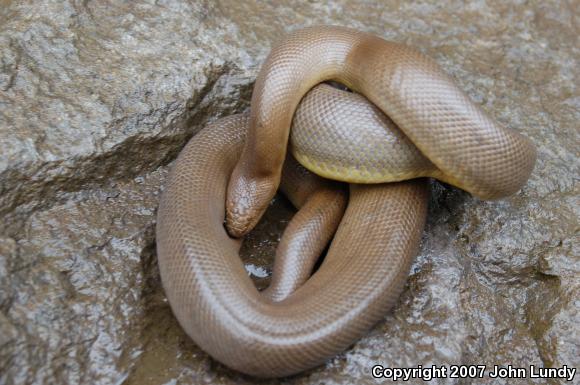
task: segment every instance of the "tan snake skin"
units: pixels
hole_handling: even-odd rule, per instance
[[[240,236],[253,228],[275,193],[280,180],[280,172],[285,157],[291,121],[298,104],[307,91],[322,81],[334,80],[365,96],[389,117],[439,170],[437,177],[463,189],[482,199],[497,199],[514,193],[527,181],[535,162],[536,152],[532,142],[516,132],[498,125],[467,97],[439,67],[433,60],[408,47],[387,41],[372,35],[340,27],[313,27],[294,32],[274,48],[266,60],[258,77],[253,91],[250,131],[240,160],[235,168],[228,188],[227,223],[230,234]]]
[[[256,82],[250,115],[238,115],[218,120],[193,137],[175,162],[160,203],[157,228],[157,246],[161,279],[172,308],[183,328],[202,349],[229,367],[256,377],[288,376],[323,363],[365,334],[397,302],[419,243],[427,209],[428,188],[425,179],[374,185],[351,184],[348,200],[344,190],[307,172],[290,159],[285,164],[281,187],[300,210],[288,226],[277,251],[271,286],[261,293],[255,288],[238,256],[240,241],[230,237],[223,226],[227,198],[229,232],[242,235],[254,226],[278,186],[293,112],[305,93],[320,81],[334,79],[367,96],[399,126],[400,131],[372,106],[355,95],[321,86],[307,94],[294,118],[292,150],[305,164],[325,175],[338,174],[341,179],[369,182],[373,178],[395,180],[424,175],[436,176],[482,197],[495,198],[516,192],[527,179],[535,161],[534,145],[518,134],[497,126],[462,94],[432,61],[412,50],[363,33],[340,27],[316,27],[295,32],[272,51]],[[314,262],[339,226],[321,268],[310,277]],[[369,151],[358,150],[352,143],[357,142]],[[362,132],[369,123],[371,134]],[[343,113],[338,126],[332,123]]]

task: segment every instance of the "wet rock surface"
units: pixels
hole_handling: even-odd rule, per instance
[[[577,6],[572,2],[441,2],[367,2],[337,1],[330,4],[281,1],[268,4],[224,1],[96,2],[4,1],[0,1],[0,290],[0,384],[118,383],[131,384],[227,384],[256,382],[217,364],[191,342],[173,317],[162,290],[156,263],[154,231],[158,198],[170,164],[186,141],[209,121],[247,108],[253,80],[272,43],[286,32],[307,25],[327,23],[349,26],[414,46],[437,60],[469,95],[502,123],[520,130],[537,144],[539,157],[531,180],[516,196],[497,202],[481,202],[458,190],[434,183],[429,215],[422,246],[398,306],[362,340],[324,366],[291,378],[262,383],[315,384],[377,383],[369,374],[371,365],[402,366],[458,364],[571,366],[580,370],[580,253],[578,247],[579,188],[578,125],[580,114]],[[282,197],[277,199],[268,217],[247,241],[243,252],[247,268],[261,286],[266,285],[275,244],[292,211]],[[436,384],[558,384],[564,381],[529,379],[485,379],[437,379]]]

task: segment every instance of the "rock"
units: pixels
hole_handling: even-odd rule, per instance
[[[0,222],[0,384],[120,383],[129,384],[254,383],[252,379],[223,368],[194,345],[178,326],[164,297],[156,264],[154,231],[157,202],[170,163],[188,139],[211,120],[248,108],[253,80],[272,43],[288,31],[316,23],[346,25],[414,46],[437,60],[468,94],[501,122],[526,134],[538,145],[539,159],[531,180],[516,196],[497,202],[481,202],[453,188],[434,183],[429,219],[421,248],[398,306],[366,337],[322,367],[283,381],[295,384],[375,383],[370,374],[371,365],[398,366],[469,364],[569,366],[580,369],[580,266],[578,244],[578,122],[580,114],[578,50],[576,46],[578,28],[572,3],[554,1],[534,4],[494,2],[356,2],[311,3],[189,2],[173,0],[129,2],[2,1],[0,11]],[[292,210],[280,197],[268,219],[251,236],[244,253],[249,269],[263,286],[278,237]],[[431,383],[543,384],[547,381],[534,379],[503,380],[486,378],[474,380],[438,379]],[[415,378],[410,384],[425,383]]]

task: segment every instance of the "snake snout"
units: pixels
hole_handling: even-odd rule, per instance
[[[227,192],[225,227],[230,236],[237,238],[242,237],[254,228],[267,208],[276,191],[277,187],[269,180],[255,178],[244,176],[242,171],[240,171],[236,168],[232,174]]]

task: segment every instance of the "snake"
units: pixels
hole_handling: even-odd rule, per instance
[[[255,377],[286,377],[315,367],[355,344],[396,305],[419,247],[427,213],[430,177],[460,188],[481,199],[499,199],[515,193],[527,182],[537,157],[533,142],[515,130],[497,123],[456,86],[453,80],[431,59],[414,48],[346,27],[316,26],[293,31],[276,44],[260,69],[253,91],[249,112],[217,119],[191,138],[172,166],[160,200],[156,231],[158,263],[163,287],[179,324],[198,346],[227,367]],[[259,292],[238,257],[243,236],[255,226],[279,187],[299,210],[288,225],[277,248],[270,287]],[[316,270],[316,259],[327,248],[324,258]],[[336,82],[347,89],[332,87],[326,82]]]

